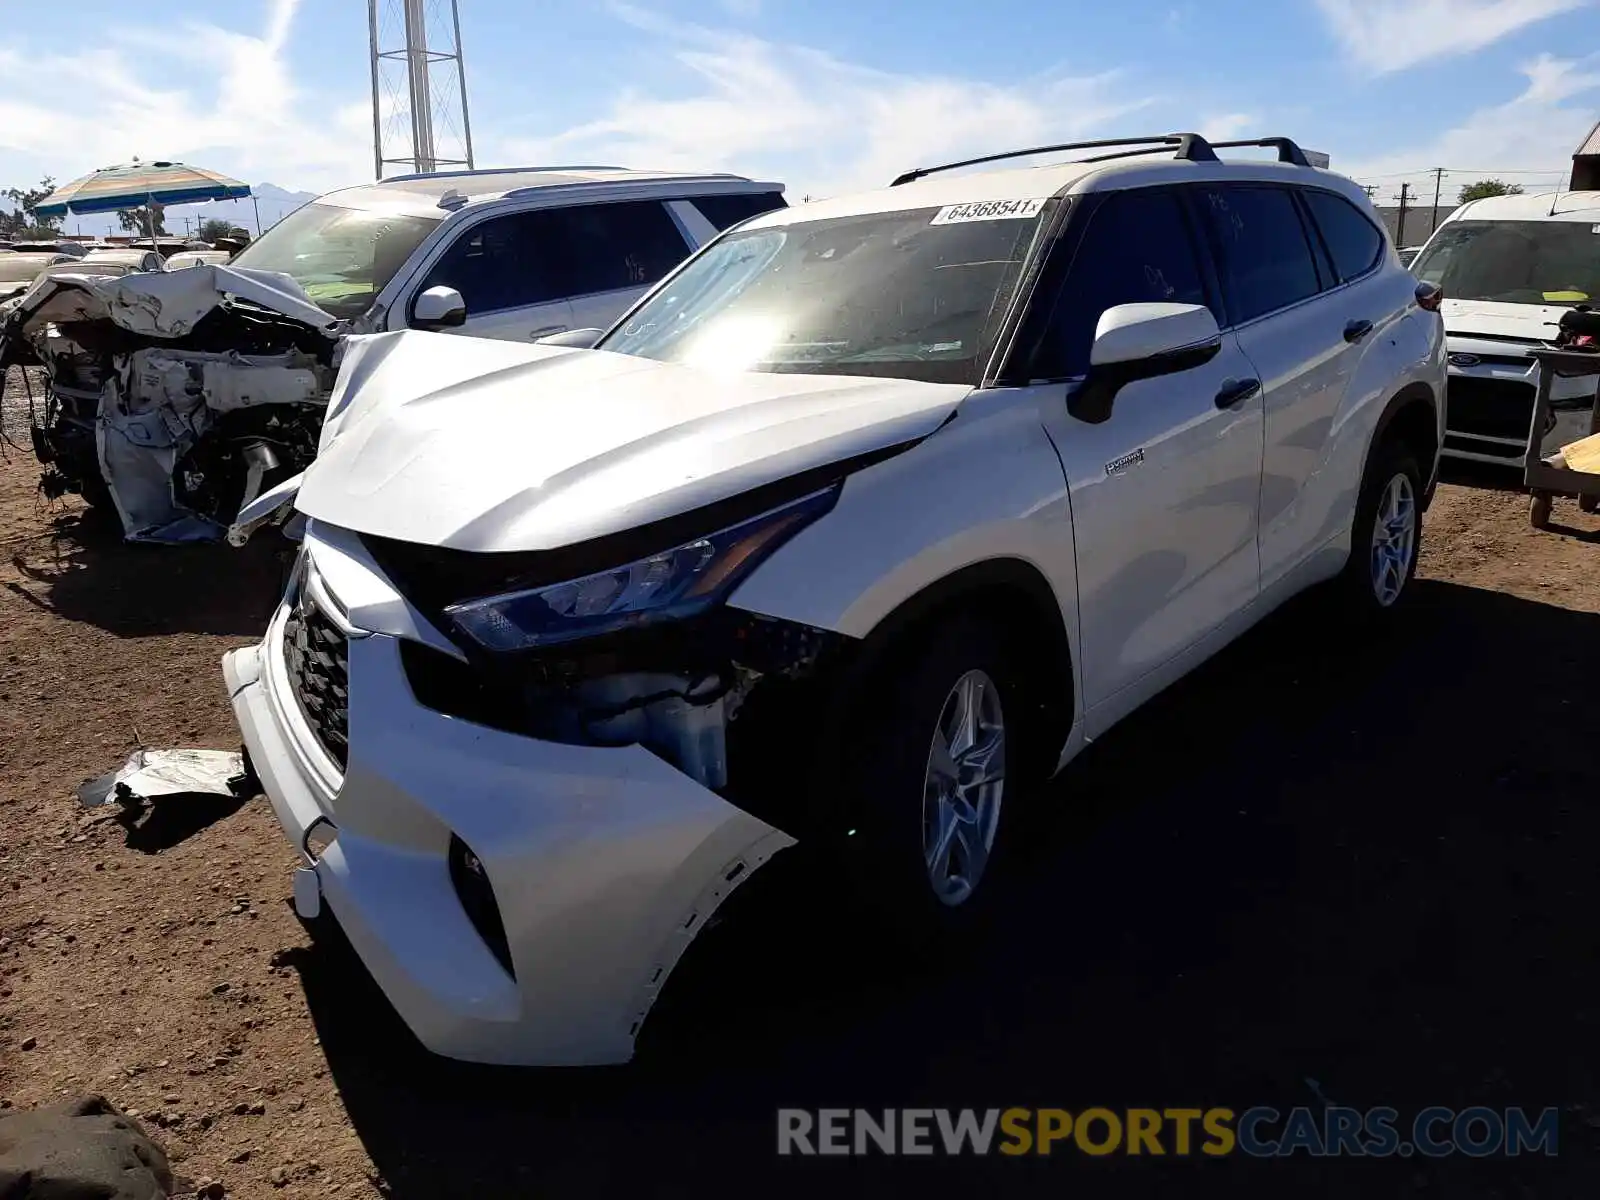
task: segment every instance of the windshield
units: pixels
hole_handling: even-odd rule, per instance
[[[1553,221],[1498,222],[1461,220],[1443,225],[1411,268],[1421,280],[1441,286],[1448,298],[1538,304],[1577,304],[1600,296],[1600,226],[1585,222]]]
[[[91,276],[113,276],[118,277],[133,273],[133,268],[127,264],[111,262],[79,260],[49,266],[39,273],[40,278],[62,275]]]
[[[610,351],[716,370],[888,376],[928,381],[977,384],[982,372],[982,358],[1009,303],[1040,220],[1042,201],[1030,200],[997,205],[960,205],[796,223],[727,235],[685,266],[599,345]]]
[[[232,261],[231,266],[286,273],[297,281],[313,302],[335,317],[348,319],[360,316],[442,218],[404,216],[311,203],[293,212],[245,248]]]

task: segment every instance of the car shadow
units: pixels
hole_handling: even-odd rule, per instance
[[[94,510],[53,517],[49,536],[31,540],[12,552],[11,563],[22,581],[5,581],[4,586],[27,602],[69,620],[87,623],[117,635],[134,637],[178,633],[253,635],[263,630],[282,592],[296,547],[271,531],[238,549],[219,543],[168,546],[125,543],[115,518]]]
[[[1526,488],[1523,481],[1523,466],[1520,459],[1511,464],[1503,466],[1460,459],[1441,458],[1439,476],[1440,482],[1478,489],[1512,493],[1526,493]]]
[[[1474,1197],[1592,1193],[1597,1175],[1594,1131],[1564,1109],[1560,1157],[1364,1161],[1056,1154],[1026,1159],[778,1158],[778,1107],[1149,1107],[1389,1105],[1412,1114],[1425,1105],[1561,1106],[1594,1100],[1600,1067],[1573,1051],[1599,1018],[1600,966],[1593,930],[1600,880],[1591,862],[1600,831],[1600,764],[1592,753],[1600,618],[1455,584],[1418,580],[1410,609],[1385,630],[1347,629],[1321,597],[1301,598],[1110,732],[1015,816],[1009,874],[998,881],[983,936],[915,969],[864,933],[791,850],[755,876],[688,952],[642,1032],[634,1064],[594,1070],[498,1070],[443,1061],[420,1049],[329,921],[319,921],[314,948],[295,957],[322,1045],[353,1124],[395,1198],[551,1194],[702,1195],[735,1187],[760,1194],[973,1189],[1009,1194],[1346,1196],[1360,1190]]]

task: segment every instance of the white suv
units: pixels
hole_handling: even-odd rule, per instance
[[[670,174],[591,166],[558,166],[399,176],[330,193],[290,214],[234,257],[233,267],[285,273],[295,279],[315,303],[358,333],[401,329],[448,330],[500,339],[529,340],[584,325],[607,325],[695,249],[740,220],[784,206],[783,185],[724,174]]]
[[[825,848],[836,865],[819,886],[853,888],[863,910],[913,940],[948,935],[991,895],[1014,805],[1124,715],[1309,584],[1331,579],[1358,613],[1385,615],[1407,594],[1438,458],[1446,367],[1436,291],[1404,272],[1363,191],[1274,138],[1281,162],[1222,161],[1199,136],[1173,136],[1049,148],[1101,151],[1091,160],[982,174],[916,171],[885,190],[764,214],[729,232],[677,269],[589,349],[511,346],[403,332],[351,343],[322,451],[295,501],[309,520],[293,582],[262,643],[225,658],[226,685],[263,788],[306,861],[294,889],[304,916],[329,906],[391,1000],[426,1046],[468,1060],[541,1064],[621,1061],[680,954],[735,886],[796,840]]]

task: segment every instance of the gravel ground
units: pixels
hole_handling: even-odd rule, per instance
[[[1600,1098],[1590,1049],[1600,1017],[1594,686],[1600,675],[1600,523],[1560,504],[1555,533],[1530,531],[1523,496],[1485,486],[1445,486],[1428,518],[1422,583],[1402,624],[1363,645],[1331,633],[1316,601],[1296,602],[1103,740],[1028,812],[998,926],[977,951],[917,972],[892,966],[805,897],[799,859],[765,868],[691,951],[644,1032],[635,1065],[607,1071],[491,1071],[444,1063],[421,1052],[328,924],[307,931],[286,903],[294,857],[263,802],[183,802],[133,823],[77,809],[71,790],[141,745],[236,746],[216,660],[263,628],[285,564],[269,538],[245,549],[131,547],[71,501],[43,506],[31,457],[13,452],[0,465],[0,1105],[26,1106],[88,1089],[140,1113],[191,1180],[220,1179],[230,1196],[673,1194],[918,1188],[1167,1196],[1223,1188],[1235,1195],[1580,1196],[1600,1184]],[[1554,1159],[1343,1162],[1054,1158],[967,1166],[882,1160],[778,1162],[772,1153],[776,1106],[1311,1104],[1314,1088],[1341,1104],[1562,1106],[1561,1154]]]

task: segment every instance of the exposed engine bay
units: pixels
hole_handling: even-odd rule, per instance
[[[115,508],[127,541],[184,542],[220,540],[239,511],[265,489],[302,471],[314,458],[343,340],[336,319],[315,306],[289,277],[214,265],[140,274],[121,277],[59,275],[41,280],[24,295],[0,307],[0,374],[15,366],[45,368],[45,393],[29,408],[32,450],[44,468],[39,488],[49,499],[76,492],[90,504]]]

